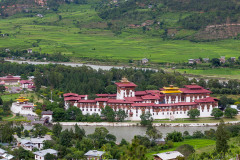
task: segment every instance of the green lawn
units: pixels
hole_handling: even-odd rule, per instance
[[[187,139],[182,142],[176,142],[174,143],[174,147],[170,149],[162,150],[161,150],[157,152],[153,152],[147,153],[147,157],[150,159],[151,159],[154,157],[151,155],[155,154],[169,151],[173,151],[178,147],[182,145],[187,144],[192,145],[196,151],[197,151],[203,148],[207,147],[211,147],[211,148],[215,145],[215,141],[214,140],[206,139]]]
[[[154,123],[217,123],[221,120],[219,119],[215,119],[212,117],[207,117],[205,118],[197,118],[194,120],[187,118],[182,119],[170,120],[172,121],[168,120],[155,120]],[[240,120],[240,116],[239,115],[237,116],[236,117],[231,119],[232,118],[221,118],[226,122],[234,121],[238,121]]]
[[[231,39],[213,42],[207,42],[195,43],[185,40],[168,40],[164,41],[158,37],[151,37],[141,33],[141,30],[136,31],[129,29],[123,30],[122,34],[118,36],[114,36],[112,32],[106,29],[106,23],[97,14],[94,9],[87,5],[71,6],[73,5],[65,5],[60,8],[62,19],[60,20],[58,15],[54,13],[44,14],[44,18],[34,17],[11,18],[5,19],[0,19],[0,28],[1,32],[10,34],[10,37],[0,37],[0,48],[23,49],[31,48],[35,51],[40,51],[43,53],[50,53],[61,52],[64,54],[74,57],[85,58],[87,57],[95,60],[116,61],[128,62],[128,59],[139,60],[145,57],[150,58],[150,62],[181,62],[186,61],[190,58],[206,57],[210,58],[222,56],[230,57],[239,56],[240,45],[240,41]],[[179,17],[169,14],[163,15],[166,20],[175,22],[177,17]],[[185,31],[181,31],[178,36],[184,36],[190,34],[194,31]],[[37,43],[38,46],[33,47],[32,43]]]
[[[20,94],[9,94],[7,95],[2,95],[1,97],[3,101],[10,101],[12,99],[14,101],[18,98]]]
[[[236,79],[240,79],[240,69],[224,68],[217,68],[213,69],[202,70],[196,69],[177,69],[175,70],[181,73],[192,74],[197,75],[201,75],[211,77],[219,78]]]

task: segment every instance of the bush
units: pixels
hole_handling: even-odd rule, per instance
[[[236,116],[238,113],[238,111],[236,109],[228,107],[228,108],[225,109],[224,116],[228,118],[232,118]]]
[[[181,132],[173,131],[175,132],[168,133],[167,136],[167,140],[172,140],[174,142],[179,142],[183,141],[183,137]]]

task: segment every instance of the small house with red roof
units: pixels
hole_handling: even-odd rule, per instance
[[[19,76],[15,76],[10,75],[3,77],[0,77],[0,83],[4,83],[6,85],[18,85],[21,79]]]
[[[33,88],[29,86],[34,86],[34,83],[32,81],[28,80],[21,80],[20,83],[21,87],[24,88],[28,89],[29,88]]]

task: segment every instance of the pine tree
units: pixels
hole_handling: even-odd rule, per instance
[[[225,125],[223,120],[221,120],[219,126],[217,127],[216,134],[216,149],[218,153],[225,155],[226,152],[228,151],[229,147],[228,143],[227,143],[229,139],[229,136],[225,128]]]
[[[1,97],[0,98],[0,105],[3,105],[3,101]]]

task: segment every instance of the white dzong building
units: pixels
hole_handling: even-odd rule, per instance
[[[73,93],[68,93],[64,94],[65,108],[67,109],[70,105],[75,106],[81,109],[83,114],[90,114],[96,113],[100,115],[101,113],[101,109],[107,106],[107,105],[111,107],[116,111],[120,109],[124,110],[128,114],[127,120],[140,120],[141,115],[146,112],[151,112],[153,119],[166,119],[185,118],[189,118],[187,112],[191,109],[196,109],[200,110],[200,117],[211,117],[212,108],[218,108],[218,99],[211,97],[210,96],[211,91],[207,90],[200,86],[195,84],[187,85],[183,88],[179,88],[172,85],[155,90],[135,91],[137,85],[129,81],[124,77],[120,82],[116,82],[117,90],[117,94],[96,94],[99,98],[92,100],[88,100],[88,95],[80,95]]]

